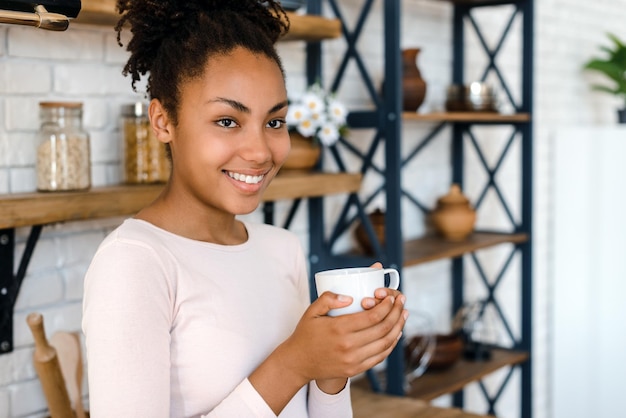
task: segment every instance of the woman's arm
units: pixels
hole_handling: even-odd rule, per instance
[[[306,311],[293,334],[282,344],[250,375],[249,380],[271,408],[278,415],[298,389],[312,380],[345,379],[363,372],[383,361],[391,352],[397,343],[405,322],[406,312],[403,308],[404,297],[387,297],[372,309],[362,312],[336,317],[326,316],[329,310],[346,306],[352,301],[334,293],[326,292],[317,299]]]

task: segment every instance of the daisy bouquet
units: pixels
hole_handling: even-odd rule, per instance
[[[326,146],[330,146],[336,143],[340,137],[346,134],[348,129],[346,119],[348,113],[345,106],[341,102],[336,99],[335,95],[326,92],[319,83],[315,83],[307,88],[307,89],[301,96],[291,99],[287,116],[287,123],[291,130],[295,130],[305,137],[310,137]]]

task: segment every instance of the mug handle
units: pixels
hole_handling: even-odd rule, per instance
[[[385,274],[389,274],[390,278],[390,282],[388,288],[396,290],[399,288],[400,280],[399,272],[395,269],[389,268],[383,270],[384,275]]]

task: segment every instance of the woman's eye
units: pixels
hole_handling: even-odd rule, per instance
[[[282,127],[286,124],[285,120],[279,119],[275,119],[268,122],[268,127],[272,128],[273,129],[278,129]]]
[[[233,119],[225,118],[221,119],[220,118],[217,122],[218,125],[227,128],[232,128],[236,126],[237,124]]]

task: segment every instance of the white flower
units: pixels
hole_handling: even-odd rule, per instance
[[[328,123],[323,124],[320,129],[318,133],[318,137],[321,142],[326,146],[330,146],[337,142],[340,136],[339,131],[336,126],[332,123],[326,122]]]
[[[338,125],[342,125],[346,123],[347,111],[346,107],[341,103],[335,99],[331,99],[328,106],[329,110],[328,113],[332,121]]]
[[[289,106],[288,112],[286,117],[286,121],[288,125],[297,125],[310,118],[311,113],[307,107],[302,104],[294,104]]]
[[[298,132],[302,135],[306,137],[311,137],[315,135],[317,131],[318,127],[317,125],[313,124],[311,120],[307,119],[302,121],[298,124],[296,128]]]
[[[313,114],[320,114],[324,112],[326,107],[323,98],[312,92],[309,92],[304,94],[302,98],[302,104]]]
[[[346,121],[348,112],[344,105],[340,102],[331,94],[326,93],[318,83],[312,85],[298,98],[290,100],[289,110],[287,116],[287,122],[291,129],[295,129],[302,135],[308,137],[312,137],[320,141],[323,145],[330,146],[336,143],[341,136],[342,132],[347,129]]]

